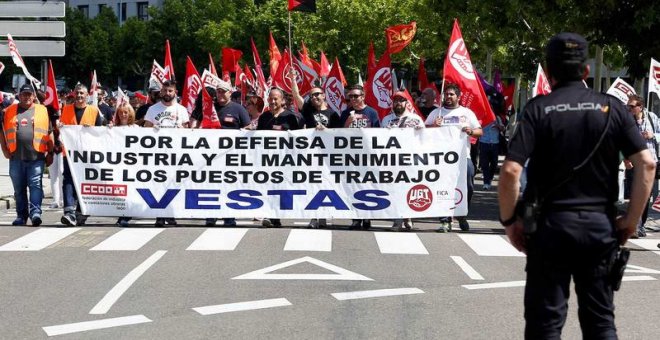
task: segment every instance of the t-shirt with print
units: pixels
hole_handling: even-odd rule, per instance
[[[339,120],[339,115],[334,111],[330,109],[325,109],[317,112],[313,105],[308,101],[303,105],[302,112],[302,116],[304,120],[306,128],[315,128],[318,123],[322,125],[327,128],[336,128],[341,127]]]
[[[177,103],[173,103],[169,106],[164,105],[161,101],[151,106],[148,110],[145,116],[145,121],[148,121],[154,125],[163,128],[173,128],[180,127],[189,122],[189,116],[185,107]]]
[[[428,126],[432,126],[438,117],[443,117],[443,126],[452,125],[466,127],[473,129],[482,128],[473,111],[465,107],[459,106],[453,109],[442,107],[431,112],[425,123]],[[462,133],[460,138],[464,138],[466,154],[466,158],[470,159],[470,140],[468,135]]]
[[[391,113],[384,117],[381,125],[385,128],[393,128],[397,127],[402,128],[410,128],[425,127],[424,122],[421,117],[413,113],[405,113],[401,116],[397,116],[393,113]]]
[[[292,130],[296,130],[301,128],[297,116],[292,112],[288,110],[285,110],[276,117],[269,111],[263,113],[258,119],[257,130],[276,130],[281,131]]]
[[[378,113],[372,108],[366,105],[364,108],[358,110],[351,108],[349,108],[343,111],[340,117],[340,126],[350,128],[361,128],[376,127],[380,127],[380,122],[378,117]],[[355,117],[347,127],[347,121],[351,114],[352,111]]]

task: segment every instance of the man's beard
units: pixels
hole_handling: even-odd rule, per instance
[[[400,115],[403,114],[405,111],[405,107],[395,107],[394,109],[393,107],[393,111],[396,115]]]
[[[164,95],[161,97],[162,101],[167,102],[171,102],[174,98],[173,96]]]

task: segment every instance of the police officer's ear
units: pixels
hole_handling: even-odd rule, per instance
[[[584,67],[584,69],[582,77],[583,81],[584,79],[585,81],[590,73],[590,65],[588,64],[587,63]]]

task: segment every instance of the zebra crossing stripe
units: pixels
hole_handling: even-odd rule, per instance
[[[236,228],[224,228],[220,229],[208,229],[201,234],[186,250],[223,250],[230,251],[235,249],[248,231],[248,229]]]
[[[284,247],[284,251],[317,251],[330,252],[332,248],[332,232],[329,230],[306,230],[292,229],[290,232]]]
[[[129,229],[123,229],[113,235],[89,250],[94,251],[133,251],[139,249],[164,230],[163,228],[133,228]]]
[[[481,256],[524,257],[524,253],[520,252],[512,245],[499,235],[488,235],[466,234],[459,234],[458,236],[476,253]]]
[[[386,254],[417,254],[428,255],[429,253],[419,238],[416,233],[403,233],[381,232],[375,232],[374,235],[381,253]]]
[[[65,228],[67,229],[59,228],[41,228],[0,247],[0,251],[39,251],[51,245],[80,230],[80,228]]]

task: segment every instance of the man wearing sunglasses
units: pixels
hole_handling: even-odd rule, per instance
[[[364,99],[364,88],[360,85],[354,85],[349,88],[349,91],[347,97],[349,100],[349,107],[343,111],[340,117],[340,126],[348,128],[376,128],[380,127],[380,122],[378,118],[378,114],[375,109],[365,104]],[[353,219],[350,229],[357,229],[361,228],[365,230],[369,229],[372,225],[370,220]]]
[[[644,106],[644,99],[636,94],[629,97],[627,105],[628,111],[632,114],[640,133],[656,163],[658,162],[658,143],[654,134],[660,130],[660,123],[656,114],[647,110]],[[641,220],[638,224],[636,233],[631,236],[633,238],[646,237],[645,226],[648,216],[649,203],[647,202],[643,212]],[[632,167],[631,161],[625,160],[626,167],[625,176],[626,182],[624,192],[630,192],[630,186],[636,169]],[[657,196],[658,188],[657,180],[655,179],[650,197],[651,201]]]
[[[319,87],[313,87],[309,93],[309,97],[307,101],[300,95],[298,87],[295,81],[292,81],[292,91],[293,99],[296,101],[297,107],[302,107],[301,113],[304,122],[305,128],[314,128],[318,130],[323,130],[327,128],[337,128],[342,126],[339,123],[339,117],[338,113],[329,108],[326,102],[323,90]],[[327,219],[323,218],[321,219],[312,219],[309,223],[308,227],[314,229],[327,227]]]

